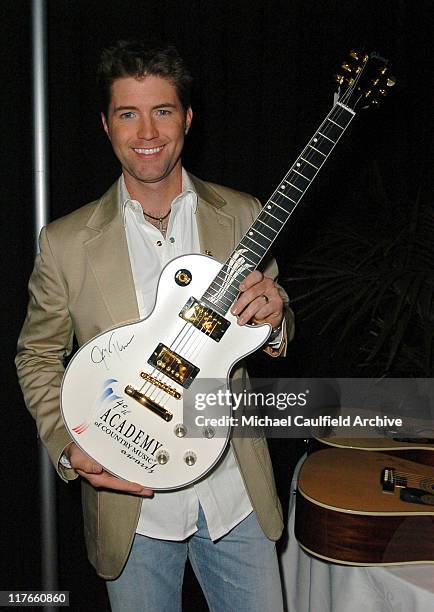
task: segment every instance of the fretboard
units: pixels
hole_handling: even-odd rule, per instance
[[[316,131],[311,139],[264,206],[262,210],[236,248],[224,264],[201,298],[212,305],[222,316],[228,311],[239,295],[241,283],[248,274],[256,269],[285,225],[335,146],[355,115],[353,110],[337,102]]]

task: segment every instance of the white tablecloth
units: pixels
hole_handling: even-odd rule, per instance
[[[291,487],[291,500],[288,525],[289,537],[288,545],[281,558],[284,590],[286,595],[287,607],[288,612],[434,612],[434,564],[416,565],[405,565],[389,567],[350,567],[331,564],[309,556],[299,546],[294,535],[295,497],[297,475],[301,465],[303,458],[296,469]]]

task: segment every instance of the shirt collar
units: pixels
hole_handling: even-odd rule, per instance
[[[183,199],[189,194],[193,195],[192,202],[192,207],[193,213],[196,213],[197,207],[197,194],[194,185],[185,169],[182,167],[182,192],[173,200],[172,205]],[[128,202],[138,202],[131,198],[128,192],[125,182],[124,175],[122,174],[119,181],[119,187],[120,203],[123,223],[124,227],[126,223],[125,214],[126,206]]]

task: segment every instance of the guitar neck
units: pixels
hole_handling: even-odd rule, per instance
[[[249,273],[256,269],[268,251],[330,155],[332,151],[355,115],[355,111],[338,101],[333,107],[301,153],[264,206],[262,210],[236,248],[226,261],[201,298],[211,304],[222,315],[226,314],[238,296],[241,283]]]

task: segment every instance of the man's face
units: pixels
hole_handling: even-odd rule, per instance
[[[122,166],[127,183],[157,183],[171,176],[174,169],[180,170],[180,157],[183,147],[185,131],[189,128],[192,117],[191,107],[185,115],[175,88],[170,81],[158,76],[150,75],[142,78],[128,77],[115,80],[112,85],[111,96],[107,117],[102,115],[103,126],[112,143],[113,149]]]

